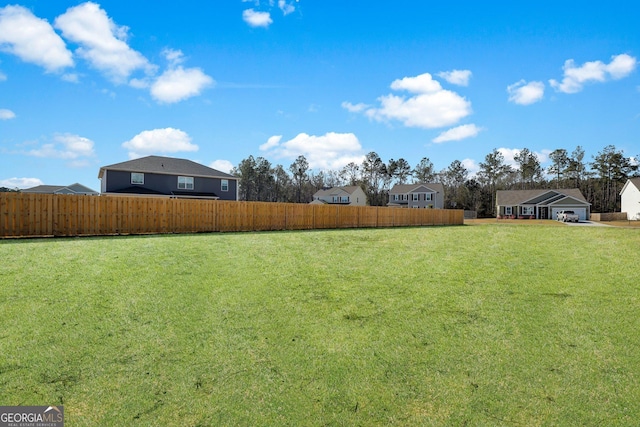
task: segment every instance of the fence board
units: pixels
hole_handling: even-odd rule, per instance
[[[394,225],[394,213],[401,208],[388,208],[384,209],[379,207],[377,213],[378,214],[377,221],[377,227],[390,227]]]
[[[297,230],[341,228],[444,225],[463,225],[463,210],[413,209],[378,207],[357,207],[353,206],[221,201],[156,197],[52,195],[42,194],[0,193],[0,237],[70,236],[127,234],[255,231],[272,230]]]

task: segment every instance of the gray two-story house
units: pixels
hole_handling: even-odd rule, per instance
[[[414,184],[396,184],[389,192],[389,201],[388,206],[393,207],[418,208],[428,208],[443,209],[444,205],[444,188],[442,184],[438,183],[416,183]]]
[[[186,159],[156,156],[148,156],[132,160],[101,167],[98,177],[101,181],[101,194],[111,194],[162,195],[176,197],[217,199],[222,200],[238,200],[238,178],[234,176]]]

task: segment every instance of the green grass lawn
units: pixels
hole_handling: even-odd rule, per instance
[[[491,224],[475,226],[151,236],[0,241],[0,405],[64,405],[67,426],[224,426],[549,425],[634,425],[640,418],[640,284],[638,266],[640,230],[601,227]]]

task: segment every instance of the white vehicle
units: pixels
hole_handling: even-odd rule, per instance
[[[567,210],[562,210],[557,213],[557,220],[563,222],[573,222],[578,223],[579,221],[579,215],[574,212],[575,211]]]

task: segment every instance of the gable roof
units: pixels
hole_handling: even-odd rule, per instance
[[[549,189],[527,190],[500,190],[496,192],[496,204],[499,206],[506,206],[526,204],[546,204],[553,203],[568,197],[584,204],[589,204],[578,188],[571,189]],[[534,201],[538,198],[542,198],[538,202]]]
[[[352,194],[360,188],[359,186],[346,186],[342,187],[335,187],[324,189],[318,190],[315,194],[314,192],[314,197],[323,197],[337,195],[343,192],[350,194]]]
[[[417,190],[421,187],[425,187],[430,190],[434,192],[444,194],[444,188],[443,184],[439,183],[416,183],[414,184],[395,184],[393,188],[390,190],[389,194],[403,194],[410,193]]]
[[[39,193],[54,194],[55,192],[65,188],[65,186],[51,185],[39,185],[37,186],[21,190],[21,192],[26,193]]]
[[[78,183],[74,183],[74,184],[67,186],[68,189],[77,193],[98,193],[98,192],[90,188]]]
[[[21,190],[21,192],[26,193],[54,194],[99,194],[98,192],[90,188],[85,186],[78,183],[75,183],[67,186],[51,185],[40,185],[33,187]]]
[[[636,178],[631,178],[627,180],[627,181],[620,192],[620,196],[625,191],[629,184],[633,184],[636,188],[636,189],[640,191],[640,177],[634,177]]]
[[[101,167],[97,178],[101,178],[106,170],[162,174],[194,176],[223,178],[226,179],[238,179],[237,177],[186,159],[157,156],[147,156],[141,158]]]

